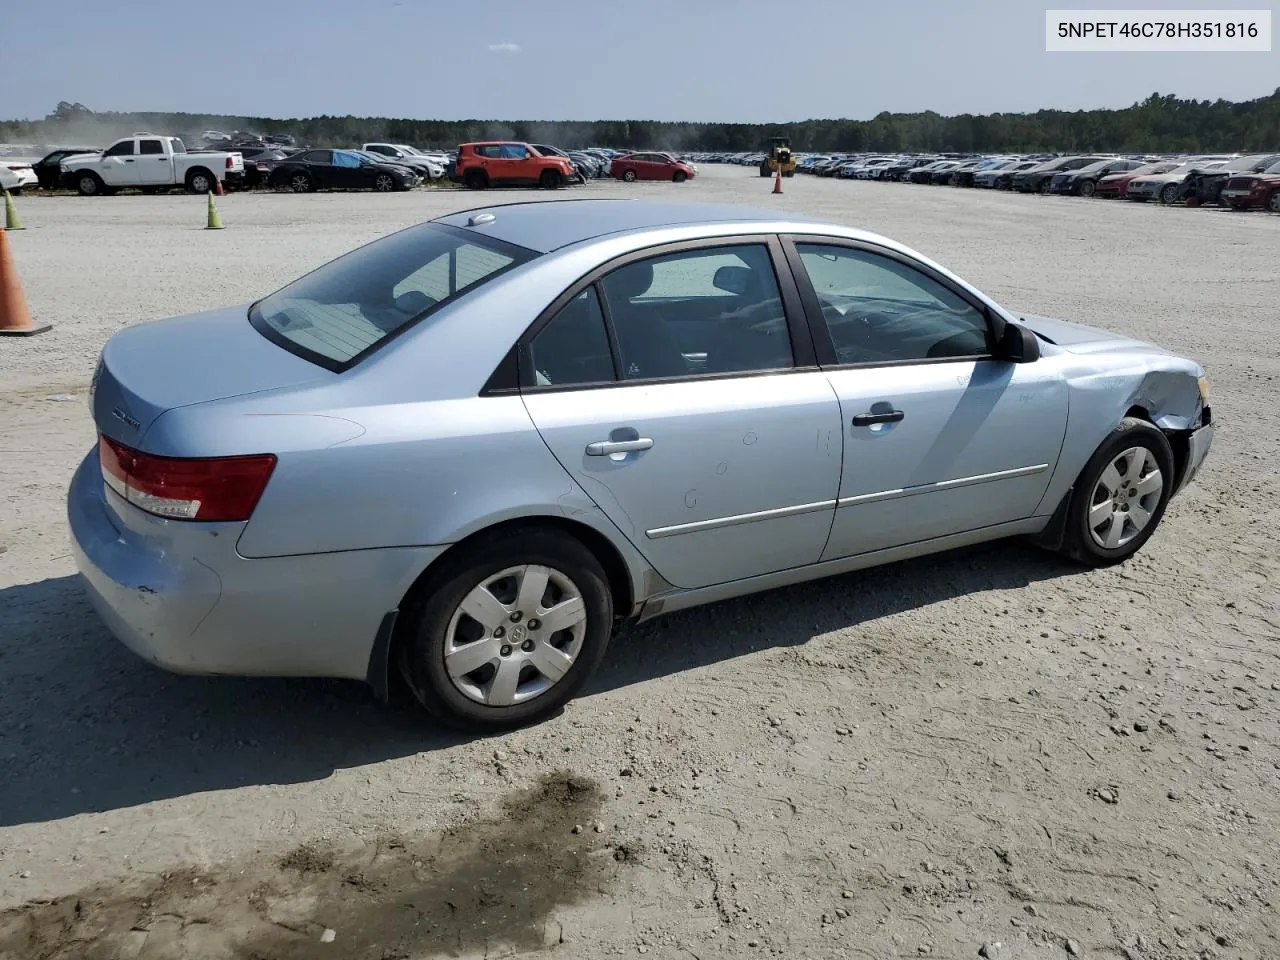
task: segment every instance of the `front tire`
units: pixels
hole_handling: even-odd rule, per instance
[[[464,548],[406,604],[403,640],[399,647],[399,666],[410,688],[427,711],[448,725],[476,731],[498,731],[541,721],[557,712],[584,687],[603,658],[613,629],[613,605],[607,575],[594,554],[576,538],[556,530],[531,527],[480,538]]]
[[[1159,195],[1159,201],[1163,204],[1168,205],[1172,204],[1176,201],[1179,185],[1171,183],[1162,188]]]
[[[395,190],[397,185],[394,177],[386,173],[381,173],[375,177],[373,186],[375,191],[380,192],[391,192]]]
[[[104,183],[96,173],[84,172],[77,175],[76,181],[78,193],[83,197],[103,195],[106,191]]]
[[[563,176],[557,171],[548,169],[543,171],[540,175],[540,186],[544,189],[557,189],[561,187],[563,183]]]
[[[1085,566],[1100,567],[1121,563],[1138,552],[1154,533],[1163,515],[1175,483],[1173,452],[1165,435],[1148,422],[1130,417],[1121,421],[1090,459],[1081,473],[1069,502],[1062,553]]]
[[[674,183],[682,183],[687,179],[687,175],[682,171],[676,171],[673,175],[672,179]]]
[[[1097,189],[1096,183],[1091,180],[1085,180],[1080,184],[1079,189],[1080,196],[1087,198],[1091,198],[1095,196]]]

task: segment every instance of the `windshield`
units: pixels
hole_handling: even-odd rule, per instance
[[[250,321],[262,334],[292,352],[335,371],[346,369],[387,339],[423,318],[428,312],[536,256],[535,252],[458,228],[426,222],[372,242],[330,262],[250,307]]]

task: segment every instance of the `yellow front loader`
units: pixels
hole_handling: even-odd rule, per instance
[[[788,137],[772,137],[771,146],[760,166],[760,177],[773,177],[780,169],[782,177],[793,177],[797,164],[790,146],[790,141]]]

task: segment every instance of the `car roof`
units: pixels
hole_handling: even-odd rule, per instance
[[[485,234],[510,243],[543,253],[576,243],[608,235],[680,225],[744,222],[765,223],[826,223],[820,219],[789,212],[727,204],[594,198],[575,200],[514,202],[467,210],[437,218],[435,222],[458,227],[468,227],[472,218],[484,213],[494,218],[482,224]]]

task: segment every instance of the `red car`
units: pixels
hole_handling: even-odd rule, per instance
[[[1137,177],[1167,172],[1180,164],[1178,161],[1159,161],[1131,170],[1114,173],[1103,177],[1096,183],[1095,196],[1107,198],[1122,198],[1126,196],[1129,183]]]
[[[631,154],[614,159],[611,164],[610,173],[614,178],[632,182],[639,180],[659,180],[679,183],[693,177],[695,172],[692,166],[665,153],[645,152]]]
[[[1224,186],[1220,196],[1220,203],[1229,205],[1235,209],[1243,211],[1257,206],[1280,214],[1280,163],[1276,163],[1260,174],[1242,174],[1231,177]]]

